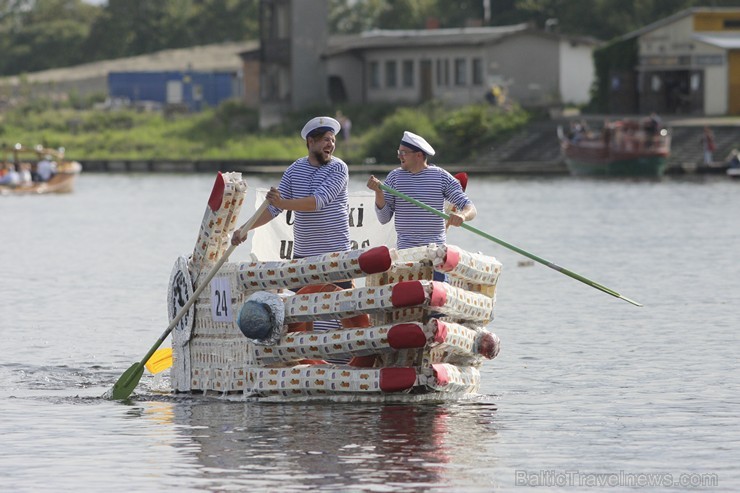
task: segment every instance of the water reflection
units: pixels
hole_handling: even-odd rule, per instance
[[[172,446],[187,449],[188,462],[197,457],[201,479],[208,480],[209,488],[229,488],[239,485],[282,491],[332,488],[347,491],[371,489],[375,491],[422,491],[460,483],[460,476],[470,475],[462,484],[475,484],[474,476],[481,466],[470,459],[493,445],[496,433],[494,417],[496,410],[492,404],[405,404],[269,403],[246,403],[194,398],[175,402],[150,402],[141,416],[160,425],[172,424],[181,438]]]

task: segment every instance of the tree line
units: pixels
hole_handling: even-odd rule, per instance
[[[12,75],[97,61],[144,54],[166,49],[179,48],[231,41],[259,39],[260,0],[108,0],[104,5],[92,5],[79,0],[0,0],[0,75]],[[639,28],[687,8],[699,6],[740,6],[739,0],[345,0],[329,0],[329,29],[331,33],[356,33],[371,29],[422,29],[432,20],[440,28],[488,25],[509,25],[523,22],[573,35],[591,36],[597,39],[608,40]]]

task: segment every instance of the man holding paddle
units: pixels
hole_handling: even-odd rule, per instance
[[[391,171],[385,181],[386,185],[432,207],[438,211],[443,211],[445,199],[456,208],[449,215],[449,224],[458,227],[476,217],[476,209],[472,202],[464,192],[460,182],[444,169],[428,163],[428,156],[435,156],[435,150],[424,138],[411,132],[405,131],[397,151],[401,166]],[[397,247],[401,249],[426,245],[430,243],[446,244],[446,230],[444,218],[430,213],[381,189],[381,181],[372,175],[367,182],[367,187],[375,192],[376,213],[380,222],[385,224],[395,217],[395,227],[398,239]]]
[[[276,217],[284,210],[295,210],[294,237],[294,259],[333,252],[350,250],[348,191],[348,167],[343,161],[333,155],[336,145],[336,136],[341,130],[340,123],[332,117],[322,116],[311,119],[302,129],[301,135],[306,141],[308,155],[297,160],[285,171],[277,188],[271,188],[266,197],[270,205],[254,224],[251,229],[264,225]],[[232,245],[238,245],[246,239],[246,235],[240,236],[237,231],[232,238]]]

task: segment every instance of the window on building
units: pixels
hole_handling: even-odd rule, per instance
[[[449,86],[450,77],[449,74],[449,59],[438,59],[436,63],[437,85],[441,87]]]
[[[457,58],[454,62],[455,74],[455,86],[463,86],[467,85],[467,66],[466,59],[461,58]]]
[[[472,84],[478,86],[483,85],[483,60],[480,58],[474,58],[472,61]]]
[[[697,92],[700,90],[701,86],[701,74],[700,72],[696,72],[691,74],[690,79],[690,87],[692,92]]]
[[[409,88],[414,86],[414,64],[413,60],[404,60],[402,66],[402,79],[403,87]]]
[[[740,20],[736,19],[728,19],[724,20],[723,25],[724,29],[729,29],[733,30],[738,29],[740,28]]]
[[[380,88],[380,69],[378,61],[372,61],[369,65],[369,86],[372,88]]]
[[[397,86],[397,65],[396,61],[386,61],[385,66],[385,86],[389,88],[393,88]]]

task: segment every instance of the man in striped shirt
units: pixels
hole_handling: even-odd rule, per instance
[[[405,131],[397,153],[402,166],[391,171],[384,182],[387,186],[405,194],[438,210],[443,212],[445,200],[457,207],[457,211],[449,214],[449,224],[458,227],[465,221],[471,221],[476,216],[476,208],[464,192],[459,181],[443,169],[427,162],[427,157],[435,155],[435,150],[425,139],[413,133]],[[395,216],[395,227],[397,234],[397,247],[401,249],[427,245],[431,243],[446,244],[445,220],[409,202],[381,190],[379,186],[381,182],[372,175],[367,183],[368,188],[375,192],[375,208],[379,221],[384,224],[388,222]]]
[[[300,258],[333,252],[350,250],[348,191],[348,167],[342,160],[333,156],[336,144],[336,136],[341,130],[340,122],[330,117],[323,116],[311,119],[302,129],[301,135],[306,141],[308,155],[297,160],[286,169],[277,188],[272,187],[266,197],[270,204],[251,229],[264,225],[276,217],[284,210],[295,211],[294,234],[294,258]],[[232,239],[232,244],[238,245],[246,239],[235,234]]]

